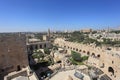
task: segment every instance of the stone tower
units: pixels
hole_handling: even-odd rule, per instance
[[[22,69],[23,68],[27,67],[28,65],[27,49],[26,48],[26,39],[25,35],[21,34],[13,33],[14,34],[9,34],[5,33],[7,34],[0,34],[0,79],[2,74],[3,76],[9,73],[14,71],[18,71]]]

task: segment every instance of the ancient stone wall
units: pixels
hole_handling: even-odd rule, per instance
[[[24,67],[28,66],[28,60],[27,53],[26,44],[26,40],[25,35],[21,34],[17,34],[18,33],[14,34],[5,34],[0,36],[0,74],[6,74],[10,72],[19,70]]]
[[[89,44],[82,44],[74,42],[65,41],[64,39],[60,38],[56,38],[54,42],[54,43],[60,47],[67,48],[65,49],[73,50],[82,54],[83,55],[87,55],[89,56],[88,63],[89,65],[98,67],[99,68],[113,80],[119,80],[120,78],[120,50],[119,52],[120,48],[117,47],[117,50],[115,47],[111,47],[111,50],[107,50],[107,47],[109,46],[96,47],[95,45],[91,44],[87,45]]]

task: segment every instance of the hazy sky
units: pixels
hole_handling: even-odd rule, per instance
[[[84,28],[89,28],[100,29],[104,28],[108,26],[112,27],[119,26],[120,24],[120,0],[0,0],[0,32],[15,31],[44,31],[48,29],[49,28],[53,30],[72,30]]]

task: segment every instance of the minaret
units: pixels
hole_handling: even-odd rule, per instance
[[[48,36],[50,39],[50,29],[48,29]]]
[[[107,30],[108,34],[110,32],[109,25],[108,27],[108,32]]]

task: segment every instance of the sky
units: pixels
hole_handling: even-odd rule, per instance
[[[103,29],[108,27],[108,26],[113,28],[119,26],[120,26],[120,0],[0,0],[0,32],[14,32],[33,31],[45,31],[49,28],[54,31],[57,30],[77,30],[89,28],[96,29]]]

